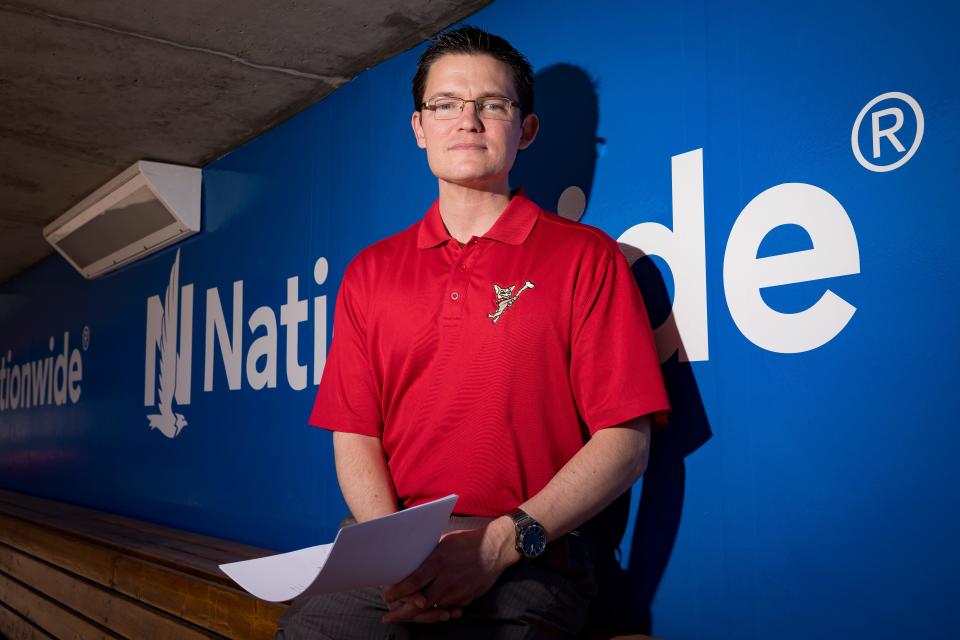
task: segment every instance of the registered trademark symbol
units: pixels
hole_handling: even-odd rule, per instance
[[[89,326],[84,326],[82,333],[82,347],[83,351],[87,351],[89,347],[90,339],[90,330]]]
[[[854,155],[859,163],[866,169],[876,172],[887,172],[897,169],[911,159],[919,147],[924,131],[923,113],[918,102],[908,94],[900,92],[888,92],[875,97],[864,106],[855,120],[851,135],[851,144]],[[861,148],[860,129],[868,113],[871,117],[870,139],[872,143],[870,153],[872,161],[867,159]],[[912,143],[908,151],[900,139],[907,131],[902,131],[905,124],[913,124],[915,131]],[[913,115],[913,122],[908,122],[903,107],[904,103]],[[883,108],[872,111],[879,104],[886,101],[890,103]],[[879,162],[884,156],[892,161],[885,163]]]

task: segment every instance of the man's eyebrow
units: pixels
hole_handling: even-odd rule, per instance
[[[495,91],[485,91],[476,96],[478,99],[494,97],[500,98],[505,97],[510,98],[505,92]],[[463,98],[455,92],[447,91],[443,91],[441,92],[437,92],[431,95],[426,101],[441,97],[450,97]]]

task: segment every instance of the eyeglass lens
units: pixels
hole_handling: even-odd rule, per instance
[[[479,116],[484,119],[511,120],[513,113],[513,106],[510,100],[506,98],[482,98],[475,100],[468,100],[452,97],[446,97],[435,100],[430,106],[437,119],[449,119],[457,117],[462,113],[466,103],[471,102],[475,104]]]

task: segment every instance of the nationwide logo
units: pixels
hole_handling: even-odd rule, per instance
[[[62,351],[57,348],[55,338],[50,335],[48,343],[51,355],[28,362],[14,363],[13,352],[9,349],[0,359],[0,411],[24,409],[49,405],[60,406],[70,403],[75,404],[79,401],[82,391],[81,383],[83,379],[83,357],[80,349],[70,349],[70,332],[63,332]],[[89,344],[89,328],[84,327],[82,345],[85,352]]]
[[[768,305],[761,292],[769,288],[860,274],[859,244],[852,222],[842,204],[824,189],[807,183],[784,183],[770,187],[753,198],[741,211],[729,233],[722,263],[723,287],[729,313],[741,333],[756,346],[774,353],[800,353],[819,348],[836,337],[852,318],[857,308],[825,286],[818,300],[799,312],[783,313]],[[677,353],[680,362],[708,361],[707,272],[705,241],[703,148],[672,157],[673,228],[652,221],[633,225],[617,238],[630,264],[645,256],[657,256],[667,263],[674,283],[674,293],[670,316],[654,331],[661,363]],[[759,258],[759,250],[764,238],[776,228],[787,225],[799,226],[807,233],[813,248]]]
[[[187,423],[182,413],[174,413],[173,404],[175,389],[181,391],[179,395],[189,403],[189,365],[184,375],[180,375],[180,365],[183,361],[177,351],[179,291],[179,270],[180,252],[178,249],[170,274],[163,307],[159,309],[160,336],[156,344],[160,354],[159,363],[158,414],[147,414],[150,428],[157,429],[168,438],[175,438]],[[157,312],[156,306],[148,304],[148,362],[151,372],[156,368],[149,361],[156,353],[150,344],[151,320],[155,320]],[[178,386],[178,379],[185,379],[186,383]],[[186,336],[188,346],[193,336]],[[192,286],[190,292],[190,306],[192,306]]]
[[[318,386],[325,363],[327,351],[327,295],[317,296],[311,301],[299,297],[300,284],[298,275],[286,278],[286,302],[279,305],[278,311],[267,305],[256,307],[244,323],[244,280],[233,281],[227,314],[218,287],[208,288],[205,293],[203,380],[203,392],[214,391],[218,359],[229,391],[241,390],[245,385],[254,391],[278,388],[278,355],[281,340],[285,340],[284,371],[287,384],[292,390],[304,390],[308,385],[310,366],[300,358],[301,325],[312,323],[312,384]],[[147,414],[148,426],[174,439],[188,423],[183,407],[191,404],[194,313],[194,283],[180,284],[181,261],[179,249],[173,261],[163,298],[154,294],[147,299],[144,383],[144,407],[156,407],[156,412]],[[328,274],[328,262],[323,256],[315,261],[313,273],[315,284],[324,285]],[[253,340],[245,340],[246,328]]]

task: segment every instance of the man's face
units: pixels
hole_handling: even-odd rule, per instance
[[[430,169],[440,180],[472,188],[506,190],[510,171],[518,149],[526,148],[534,139],[538,124],[536,116],[529,113],[521,122],[519,107],[515,107],[512,120],[480,119],[473,103],[467,103],[459,117],[439,121],[430,110],[414,111],[412,123],[418,146],[426,150]],[[448,54],[436,60],[429,69],[424,92],[424,102],[443,96],[453,96],[469,100],[485,97],[507,97],[516,102],[518,98],[510,67],[488,55]]]

